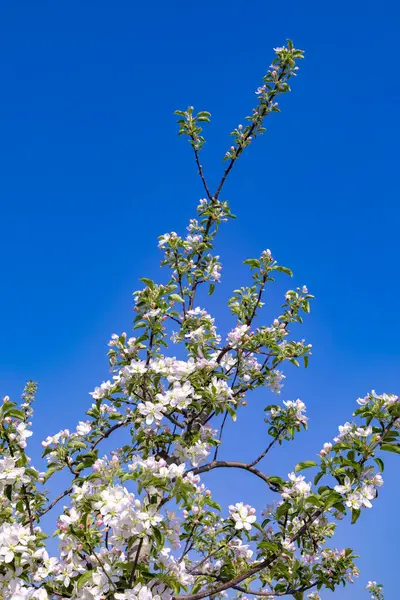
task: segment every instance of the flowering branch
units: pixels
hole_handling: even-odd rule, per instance
[[[188,137],[206,195],[197,206],[197,217],[190,220],[187,234],[167,233],[159,238],[163,266],[170,272],[165,284],[142,278],[143,287],[135,293],[133,334],[113,334],[109,342],[110,379],[93,389],[91,406],[73,431],[64,429],[42,441],[46,469],[42,473],[32,466],[26,451],[37,384],[28,382],[19,405],[5,396],[0,411],[0,597],[22,600],[199,600],[223,595],[229,590],[243,600],[247,594],[268,598],[290,595],[299,600],[310,590],[308,600],[319,600],[319,589],[333,590],[352,582],[358,571],[352,549],[339,550],[328,546],[339,522],[349,514],[354,524],[364,509],[370,509],[381,485],[384,465],[380,451],[399,454],[400,406],[398,396],[373,392],[360,399],[352,420],[341,426],[332,442],[325,442],[316,460],[299,461],[286,480],[257,468],[270,450],[290,441],[309,426],[305,403],[300,398],[265,405],[266,449],[249,462],[217,460],[229,418],[236,423],[256,390],[279,395],[291,367],[308,367],[312,346],[292,333],[310,311],[312,296],[305,285],[287,291],[275,317],[262,324],[264,290],[279,276],[293,276],[292,271],[275,260],[269,248],[243,262],[250,268],[250,283],[234,290],[227,304],[233,321],[231,330],[221,333],[208,309],[196,305],[196,293],[202,285],[211,297],[221,279],[222,261],[212,252],[220,225],[233,217],[228,202],[219,199],[228,176],[241,153],[264,129],[264,118],[278,111],[277,97],[289,91],[289,81],[297,72],[297,62],[304,55],[291,44],[275,49],[276,57],[257,91],[258,102],[245,127],[239,125],[232,133],[234,144],[226,154],[227,165],[214,195],[210,191],[199,156],[205,142],[201,126],[211,121],[209,112],[178,111],[179,133]],[[259,516],[255,508],[241,501],[224,508],[216,502],[200,476],[218,468],[245,470],[264,482],[264,500],[274,499]],[[43,518],[65,498],[67,505],[59,509],[54,535],[60,544],[57,556],[50,556],[46,547],[47,533],[42,530]],[[72,485],[50,502],[44,486],[65,467],[74,475]],[[371,580],[367,587],[372,600],[383,600],[382,586]],[[119,440],[107,455],[99,454],[104,439]],[[313,483],[300,473],[306,469],[314,469]]]

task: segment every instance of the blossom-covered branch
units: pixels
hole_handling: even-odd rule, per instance
[[[290,269],[280,264],[269,249],[260,250],[260,256],[243,261],[250,271],[247,283],[233,292],[228,302],[231,324],[227,331],[219,330],[205,299],[198,305],[198,291],[202,286],[211,297],[221,279],[222,263],[213,248],[220,226],[233,217],[228,201],[220,199],[225,182],[241,154],[264,129],[264,118],[279,111],[277,98],[290,90],[289,81],[296,73],[303,53],[291,44],[275,49],[275,58],[256,93],[258,102],[245,126],[239,125],[232,133],[234,143],[225,155],[226,166],[213,194],[199,157],[205,143],[201,126],[211,121],[209,112],[178,111],[179,133],[188,137],[205,193],[185,234],[167,233],[158,238],[166,274],[163,284],[144,277],[142,288],[135,292],[133,334],[113,334],[109,342],[110,378],[93,389],[91,405],[74,430],[64,429],[43,439],[43,471],[32,466],[27,450],[37,384],[28,382],[20,403],[4,398],[0,410],[0,598],[18,600],[197,600],[212,597],[256,595],[265,598],[288,596],[318,600],[321,588],[333,590],[352,581],[358,572],[353,551],[329,546],[338,522],[348,515],[355,524],[363,510],[371,508],[383,481],[383,452],[399,453],[400,405],[397,395],[370,393],[360,399],[352,420],[342,425],[333,440],[326,442],[314,459],[298,462],[286,479],[272,473],[278,447],[290,441],[309,424],[303,400],[279,400],[284,381],[294,367],[307,366],[313,347],[296,333],[314,298],[303,284],[288,289],[274,315],[263,313],[265,294],[277,277],[293,277]],[[254,402],[254,389],[264,401],[265,435],[258,454],[249,461],[217,459],[229,419],[239,427],[241,412]],[[227,468],[234,478],[238,469],[260,480],[266,507],[261,515],[241,497],[225,508],[218,505],[207,485],[207,472]],[[57,556],[50,556],[46,541],[50,532],[42,529],[52,513],[56,520]],[[46,488],[60,470],[69,479],[65,490],[54,497]],[[382,586],[371,580],[367,586],[373,600],[383,600]],[[113,450],[105,455],[103,440],[113,442]],[[308,481],[301,472],[313,468],[313,481]],[[271,404],[271,393],[279,397]]]

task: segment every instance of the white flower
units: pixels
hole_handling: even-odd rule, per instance
[[[365,396],[367,397],[357,399],[357,403],[362,406],[367,405],[370,401],[370,400],[369,396]]]
[[[91,432],[92,427],[90,423],[91,422],[86,422],[80,421],[77,426],[76,431],[77,435],[81,437],[85,436],[86,435]]]
[[[237,538],[232,540],[229,542],[229,546],[238,557],[243,558],[249,559],[253,556],[253,551],[250,549],[248,545],[243,544],[241,540]]]
[[[59,517],[60,522],[65,524],[67,525],[71,525],[75,523],[80,519],[80,515],[77,511],[75,507],[73,507],[69,510],[69,514],[64,514]]]
[[[356,492],[354,492],[347,495],[346,502],[345,502],[348,507],[353,509],[357,509],[357,510],[361,508],[363,504],[363,499],[360,493]]]
[[[354,433],[358,436],[361,437],[367,437],[372,434],[372,427],[370,426],[366,427],[360,427],[356,429]]]
[[[297,476],[294,472],[288,474],[289,481],[292,483],[291,487],[284,487],[281,494],[282,498],[286,499],[295,496],[299,496],[306,497],[310,495],[312,487],[311,483],[305,481],[305,477],[301,475]]]
[[[17,442],[20,447],[24,449],[27,445],[26,440],[29,437],[33,435],[33,433],[25,428],[28,426],[25,423],[21,422],[17,425],[16,429],[18,436],[18,442]]]
[[[108,394],[114,385],[109,381],[105,382],[103,382],[100,386],[96,387],[94,391],[89,394],[93,397],[93,399],[98,400],[103,398],[108,395]]]
[[[160,404],[154,404],[149,401],[139,404],[137,408],[142,415],[146,417],[145,421],[147,425],[151,425],[155,420],[158,424],[160,422],[163,416],[163,411],[162,413],[164,407]]]
[[[175,381],[172,388],[164,394],[157,394],[156,398],[162,405],[166,406],[170,406],[174,408],[182,409],[187,408],[192,401],[192,399],[199,397],[195,394],[193,386],[187,380],[183,385],[179,382]]]
[[[133,375],[143,375],[147,370],[146,362],[143,360],[140,361],[132,360],[128,368],[129,373]]]
[[[2,491],[6,485],[14,485],[18,480],[22,483],[27,483],[30,478],[24,477],[25,469],[24,467],[16,467],[16,459],[12,457],[5,457],[4,459],[0,459],[0,491]]]
[[[226,381],[213,377],[210,384],[207,389],[213,397],[215,401],[219,403],[232,402],[236,402],[233,397],[233,393],[232,390]]]
[[[306,423],[308,419],[303,413],[306,411],[306,406],[304,402],[303,402],[299,399],[298,398],[295,402],[293,401],[284,401],[283,403],[287,408],[289,411],[293,411],[296,419],[301,423]]]
[[[375,499],[376,495],[376,488],[372,485],[368,484],[364,484],[361,489],[360,494],[362,501],[362,503],[365,507],[370,508],[372,507],[371,500]]]
[[[348,476],[345,477],[344,485],[336,485],[334,488],[335,491],[342,495],[349,494],[352,490],[352,484]]]
[[[35,538],[30,534],[29,530],[21,525],[15,524],[3,523],[0,527],[0,566],[2,562],[8,564],[14,560],[15,555],[25,553],[29,542]]]
[[[229,506],[230,516],[235,522],[235,529],[239,530],[244,529],[250,531],[252,527],[252,524],[256,521],[255,510],[248,505],[245,505],[241,502],[234,505]]]
[[[379,487],[381,487],[382,486],[384,482],[381,474],[380,473],[376,473],[371,480],[371,482],[374,486]]]
[[[205,442],[198,440],[193,446],[189,447],[185,447],[178,443],[177,443],[175,451],[175,455],[185,460],[189,459],[194,467],[197,467],[209,454],[209,445]]]

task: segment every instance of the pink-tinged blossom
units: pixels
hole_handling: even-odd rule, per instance
[[[96,387],[94,391],[90,393],[94,400],[99,400],[107,396],[114,385],[109,381],[105,382],[103,382],[100,386]]]
[[[239,324],[227,335],[227,340],[232,348],[235,348],[240,345],[240,343],[244,341],[244,339],[248,334],[250,330],[250,326],[243,324]]]
[[[249,532],[252,528],[252,524],[256,521],[255,510],[248,505],[243,505],[245,503],[241,502],[229,506],[230,517],[235,523],[235,529],[239,530],[244,529]]]

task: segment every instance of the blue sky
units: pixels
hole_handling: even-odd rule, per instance
[[[183,231],[202,193],[187,143],[177,137],[173,111],[191,104],[214,114],[202,160],[212,184],[217,184],[222,166],[220,159],[230,144],[227,133],[248,115],[255,100],[254,91],[271,59],[273,48],[290,38],[307,52],[293,90],[282,102],[282,112],[267,123],[268,131],[241,160],[224,192],[239,220],[224,226],[217,246],[226,268],[224,282],[213,298],[222,331],[231,325],[223,306],[231,289],[245,283],[246,272],[239,263],[269,247],[281,262],[294,270],[296,286],[305,283],[316,296],[311,316],[299,334],[313,344],[314,354],[308,371],[288,370],[283,399],[301,398],[308,404],[310,432],[271,457],[264,469],[285,474],[297,460],[311,458],[353,411],[355,399],[371,389],[399,393],[398,234],[400,216],[397,167],[399,130],[398,109],[400,86],[396,73],[399,9],[394,2],[287,2],[283,5],[260,0],[183,2],[88,1],[3,0],[0,7],[0,131],[1,267],[3,286],[0,302],[2,340],[0,358],[2,393],[18,396],[27,377],[40,381],[32,454],[37,457],[41,439],[80,419],[90,400],[88,392],[107,376],[106,345],[111,332],[129,331],[132,318],[132,294],[141,276],[159,277],[158,235],[170,230]],[[384,582],[388,600],[398,598],[397,567],[399,526],[396,517],[399,463],[389,458],[382,493],[372,511],[365,511],[356,528],[343,524],[336,544],[353,546],[362,556],[360,582],[336,594],[338,599],[362,600],[368,578]],[[243,412],[242,434],[228,440],[225,456],[238,459],[253,455],[263,446],[260,412],[263,398]],[[210,473],[209,480],[221,502],[248,500],[261,508],[266,502],[263,488],[241,476],[232,481]],[[266,319],[280,309],[275,291],[266,310]]]

